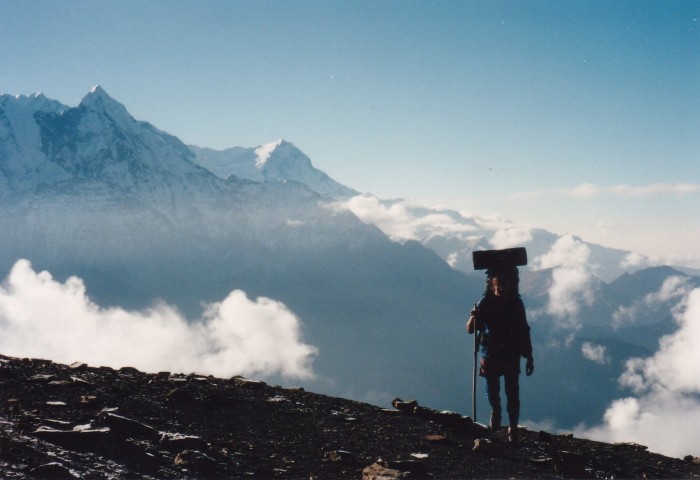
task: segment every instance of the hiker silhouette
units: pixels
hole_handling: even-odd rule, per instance
[[[508,416],[508,440],[515,444],[519,441],[518,425],[520,410],[519,377],[521,370],[521,357],[526,359],[525,373],[529,376],[534,372],[534,363],[529,326],[526,317],[525,308],[519,293],[519,273],[517,267],[506,262],[498,262],[487,269],[486,289],[481,300],[471,312],[467,327],[468,333],[477,335],[474,345],[480,347],[479,375],[485,379],[487,398],[491,407],[490,427],[495,431],[500,430],[502,415],[500,392],[501,383],[499,378],[504,377],[504,388],[507,400],[506,409]]]

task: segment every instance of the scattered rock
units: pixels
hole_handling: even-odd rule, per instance
[[[54,444],[82,451],[103,451],[105,446],[109,444],[110,428],[96,428],[98,429],[87,428],[68,430],[60,430],[43,426],[31,433],[36,437]]]
[[[440,444],[448,442],[448,438],[442,435],[432,434],[424,437],[425,440],[433,444]]]
[[[0,356],[0,478],[27,480],[34,478],[105,478],[105,471],[114,478],[189,480],[195,478],[335,479],[339,480],[417,478],[518,478],[522,479],[601,478],[692,478],[700,475],[700,461],[693,456],[678,460],[649,452],[645,447],[634,444],[613,445],[566,436],[523,430],[519,447],[505,444],[505,432],[492,432],[459,413],[433,410],[419,405],[417,401],[396,399],[392,411],[359,402],[310,393],[298,388],[284,388],[238,377],[229,380],[190,374],[150,374],[127,368],[116,371],[107,367],[72,366]],[[71,384],[50,385],[53,380]]]
[[[261,389],[268,385],[262,381],[250,380],[240,376],[235,376],[230,379],[230,382],[237,387],[243,388],[254,389]]]
[[[187,450],[185,449],[194,450],[209,450],[209,444],[200,437],[192,435],[186,435],[175,433],[162,433],[160,440],[160,444],[165,448],[176,451]]]
[[[266,399],[267,402],[278,403],[288,402],[288,399],[285,397],[281,395],[275,395],[277,396],[270,397]]]
[[[413,460],[408,460],[386,461],[379,459],[375,463],[363,469],[363,480],[388,480],[404,478],[409,479],[423,478],[427,475],[424,463]]]
[[[51,463],[44,464],[31,469],[30,473],[32,477],[41,479],[70,480],[80,478],[80,476],[72,472],[61,463],[59,462],[49,462]]]
[[[68,380],[53,380],[48,382],[48,384],[54,387],[59,387],[72,386],[73,384],[74,383]]]
[[[154,440],[161,438],[161,434],[154,428],[137,421],[112,413],[104,413],[99,420],[99,425],[106,426],[113,432],[119,435],[126,436],[133,436],[142,437]]]
[[[416,400],[403,401],[399,398],[395,398],[391,403],[394,408],[404,413],[411,414],[415,414],[418,408],[418,404]]]
[[[19,409],[20,404],[20,400],[16,398],[10,398],[6,400],[6,402],[8,411],[11,413]]]
[[[586,465],[585,458],[579,452],[564,451],[560,451],[555,458],[555,465],[556,471],[569,478],[588,478],[592,475],[585,469]]]
[[[70,380],[74,383],[83,386],[88,386],[92,385],[87,381],[79,377],[75,376],[70,376]]]
[[[212,474],[216,472],[217,468],[217,463],[215,459],[208,455],[202,452],[194,450],[184,450],[175,456],[174,464],[181,467],[185,467],[199,473]]]
[[[357,460],[357,455],[351,452],[343,450],[336,450],[327,452],[325,456],[332,462],[351,464],[355,463]]]
[[[649,448],[648,447],[632,442],[619,442],[621,443],[616,443],[615,446],[622,448],[629,449],[637,451],[645,451]]]
[[[414,460],[404,460],[384,461],[379,459],[377,463],[389,469],[397,470],[412,478],[416,476],[426,474],[425,462]]]
[[[447,411],[438,411],[419,406],[416,400],[404,401],[399,398],[395,398],[392,402],[392,406],[401,412],[412,415],[423,417],[440,424],[452,428],[463,429],[472,433],[476,434],[485,430],[482,426],[473,422],[471,417],[463,416],[455,412]]]
[[[486,438],[476,438],[474,442],[472,450],[476,453],[487,456],[496,457],[502,456],[504,452],[503,448],[500,443],[498,443]]]
[[[137,369],[133,367],[127,366],[123,366],[125,367],[121,367],[119,370],[120,373],[129,374],[136,374],[141,372]]]
[[[375,463],[363,469],[362,474],[363,480],[390,480],[402,478],[406,478],[410,475],[408,472],[404,472],[394,469],[387,468],[377,463]]]
[[[81,395],[80,398],[79,403],[84,406],[89,406],[94,405],[97,401],[97,397],[93,395]]]

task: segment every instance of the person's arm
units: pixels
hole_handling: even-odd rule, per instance
[[[527,322],[524,304],[521,302],[521,314],[520,314],[522,323],[521,326],[522,331],[521,336],[521,353],[522,357],[526,358],[526,375],[529,376],[534,372],[534,360],[532,350],[532,345],[531,341],[530,328]]]
[[[526,363],[526,375],[529,376],[533,374],[535,369],[534,364],[534,358],[531,356],[527,358]]]
[[[466,327],[469,334],[473,334],[476,321],[475,318],[474,311],[473,309],[470,317],[467,323]]]
[[[469,334],[474,334],[475,329],[480,331],[483,330],[483,319],[478,317],[477,313],[478,311],[476,303],[470,313],[470,317],[466,325],[467,330]]]

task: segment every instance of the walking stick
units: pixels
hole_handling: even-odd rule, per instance
[[[473,364],[472,401],[473,411],[473,421],[477,422],[476,405],[476,395],[477,373],[478,352],[479,344],[479,334],[476,323],[476,318],[474,318],[474,341]],[[476,312],[477,306],[475,303],[474,308]]]

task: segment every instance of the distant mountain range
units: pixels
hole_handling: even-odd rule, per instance
[[[222,178],[228,179],[235,178],[249,180],[255,182],[282,182],[293,181],[304,185],[320,195],[338,198],[349,198],[358,194],[358,192],[336,182],[323,172],[315,168],[308,157],[291,143],[284,140],[280,140],[254,148],[234,147],[223,151],[219,151],[193,146],[189,147],[196,156],[197,163]]]
[[[536,345],[537,373],[523,382],[523,420],[553,421],[562,426],[598,421],[610,401],[621,393],[616,381],[629,357],[652,354],[661,336],[677,329],[669,312],[677,299],[666,298],[635,316],[626,315],[672,276],[692,285],[700,285],[693,271],[651,266],[641,255],[589,244],[574,236],[561,236],[539,229],[524,229],[512,223],[374,198],[338,183],[313,166],[310,159],[289,142],[283,140],[252,148],[235,147],[222,152],[188,145],[146,122],[136,120],[100,87],[93,88],[75,108],[41,96],[0,96],[0,275],[4,278],[19,258],[30,259],[36,271],[47,270],[61,281],[74,274],[84,280],[89,297],[100,305],[144,310],[160,299],[174,306],[194,321],[202,315],[202,302],[218,302],[234,289],[281,301],[302,320],[305,340],[320,351],[314,362],[315,379],[306,381],[314,390],[385,405],[393,396],[414,397],[425,405],[465,412],[469,411],[470,341],[463,328],[470,306],[482,296],[484,275],[471,269],[471,251],[519,245],[527,246],[531,266],[522,272],[521,289],[528,309]],[[373,208],[389,212],[399,207],[409,228],[399,232],[369,214]],[[606,362],[596,363],[581,353],[584,343],[606,348]],[[266,381],[288,381],[272,374]]]

